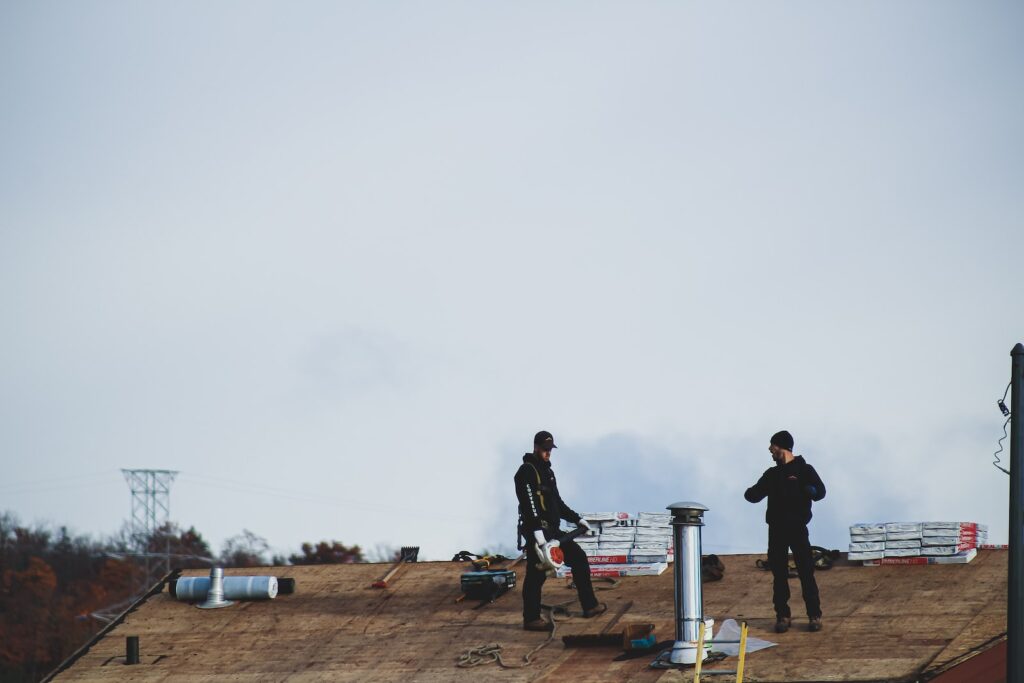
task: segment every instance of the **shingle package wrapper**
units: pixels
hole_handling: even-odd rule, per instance
[[[597,577],[649,576],[654,575],[659,575],[665,572],[669,565],[666,561],[665,563],[633,563],[621,564],[591,565],[591,575]],[[555,572],[558,578],[570,577],[572,573],[568,566],[564,566]]]
[[[886,546],[884,542],[859,542],[850,540],[849,548],[850,552],[884,551]]]
[[[885,551],[881,548],[880,550],[864,551],[857,551],[851,550],[848,554],[848,559],[852,561],[857,561],[881,559],[885,557]]]
[[[864,566],[905,565],[948,564],[966,564],[973,560],[976,556],[978,551],[975,547],[969,550],[961,551],[951,556],[928,556],[906,557],[887,557],[879,559],[864,560]]]

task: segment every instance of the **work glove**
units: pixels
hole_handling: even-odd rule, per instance
[[[585,519],[580,519],[580,520],[578,525],[585,528],[588,532],[592,532],[593,528],[591,524]]]
[[[541,549],[548,542],[544,533],[542,529],[537,529],[534,533],[535,540],[537,544],[538,549]]]
[[[812,499],[817,498],[817,491],[816,487],[812,484],[808,484],[804,486],[805,493]]]

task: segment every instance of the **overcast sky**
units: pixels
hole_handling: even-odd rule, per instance
[[[246,528],[283,553],[320,538],[364,545],[421,545],[427,558],[516,544],[513,474],[537,429],[552,430],[560,447],[553,458],[565,499],[578,510],[658,510],[679,499],[706,502],[705,546],[719,552],[764,551],[763,510],[740,495],[769,466],[768,437],[786,427],[829,487],[811,526],[812,542],[844,548],[850,522],[937,519],[988,522],[993,541],[1006,542],[1008,477],[990,465],[1003,422],[995,404],[1009,382],[1010,348],[1024,337],[1022,186],[1024,179],[1024,7],[1012,2],[715,3],[639,2],[276,2],[25,2],[0,4],[0,510],[92,534],[113,534],[129,515],[129,492],[118,468],[179,469],[171,496],[171,518],[219,543]]]

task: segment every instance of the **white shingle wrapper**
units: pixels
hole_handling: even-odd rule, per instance
[[[849,545],[849,550],[852,554],[854,552],[877,551],[883,551],[886,547],[885,543],[881,542],[851,542]]]
[[[961,540],[959,536],[927,536],[922,539],[922,546],[957,546]]]
[[[958,546],[954,545],[952,546],[935,546],[923,547],[921,550],[921,556],[949,556],[957,554],[958,550]]]
[[[867,560],[882,559],[885,555],[883,550],[878,550],[874,551],[860,551],[856,552],[852,551],[848,554],[848,559],[851,561],[860,561]]]

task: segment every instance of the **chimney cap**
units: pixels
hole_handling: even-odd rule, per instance
[[[709,508],[700,503],[692,501],[684,501],[680,502],[677,502],[670,505],[665,508],[675,513],[690,510],[694,511],[705,512],[709,510]]]

